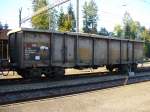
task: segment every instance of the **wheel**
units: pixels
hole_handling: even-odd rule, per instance
[[[21,78],[27,79],[31,78],[30,77],[29,73],[25,70],[18,70],[17,73],[21,76],[23,77]]]
[[[54,68],[53,69],[53,73],[54,77],[59,78],[63,78],[65,73],[65,69],[60,67],[56,67]]]
[[[21,78],[29,79],[36,78],[40,78],[41,77],[41,73],[40,70],[36,69],[35,70],[33,69],[27,69],[23,70],[18,70],[17,73],[23,77]]]
[[[132,71],[136,71],[137,69],[137,64],[135,62],[133,65],[132,63],[131,69]]]
[[[46,72],[45,73],[46,77],[51,78],[63,78],[65,73],[65,69],[60,67],[53,67]]]
[[[106,66],[106,69],[110,71],[111,72],[112,72],[114,68],[111,66]]]
[[[121,66],[122,72],[123,73],[129,73],[131,70],[131,65],[125,64],[127,65],[123,65]]]
[[[54,78],[54,76],[52,72],[53,72],[52,69],[49,69],[43,73],[45,74],[47,78]]]

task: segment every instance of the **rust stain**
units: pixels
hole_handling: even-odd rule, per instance
[[[91,53],[90,49],[86,48],[79,48],[79,55],[81,60],[90,60],[91,58]]]

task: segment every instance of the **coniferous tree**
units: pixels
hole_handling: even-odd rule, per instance
[[[43,13],[33,17],[31,21],[32,21],[32,25],[34,28],[41,29],[48,29],[49,27],[49,18],[48,13],[49,15],[48,11],[47,11],[43,12]],[[46,0],[33,0],[32,4],[33,2],[33,11],[35,12],[44,7],[48,6],[48,1]]]
[[[76,25],[75,15],[73,9],[71,2],[70,5],[68,7],[68,15],[71,22],[71,27],[70,31],[75,32],[76,30],[75,31]]]
[[[97,13],[98,9],[96,3],[95,4],[94,0],[91,0],[88,4],[86,1],[83,7],[83,19],[84,17],[83,24],[83,31],[86,33],[97,33],[97,20],[98,18]]]
[[[57,25],[58,14],[57,10],[53,9],[52,8],[49,12],[49,29],[54,31],[55,30],[56,30],[58,26]]]
[[[128,39],[135,39],[140,37],[138,37],[140,34],[140,27],[141,27],[139,22],[133,20],[128,12],[127,11],[124,15],[123,21],[124,25],[124,30],[123,28],[124,32],[124,37]]]
[[[32,25],[33,27],[39,29],[47,29],[56,30],[57,26],[57,11],[53,8],[54,9],[47,10],[36,16],[32,17],[32,21],[31,19]],[[47,7],[48,7],[48,0],[33,0],[32,5],[33,3],[33,12],[35,13],[42,8]]]
[[[0,30],[4,29],[3,28],[3,26],[1,22],[0,23]]]
[[[123,20],[124,26],[124,36],[126,39],[130,39],[131,37],[131,24],[133,20],[132,19],[129,13],[127,12],[125,12]]]
[[[98,33],[100,35],[108,36],[109,34],[109,33],[106,29],[105,27],[102,27]]]
[[[59,31],[63,31],[64,30],[64,26],[65,16],[63,9],[61,7],[60,13],[58,17],[58,23],[57,21],[58,25],[58,29]]]
[[[73,9],[71,3],[68,7],[68,11],[67,14],[64,13],[62,7],[61,9],[58,20],[58,30],[63,32],[64,31],[70,31],[74,32],[76,27],[76,23],[74,14]]]
[[[123,30],[121,26],[122,25],[116,25],[114,28],[114,32],[117,37],[120,38],[121,38],[123,34]]]

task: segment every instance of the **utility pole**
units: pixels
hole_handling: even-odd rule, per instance
[[[51,23],[50,25],[51,21],[51,12],[49,10],[49,30],[51,30]]]
[[[125,12],[124,15],[127,11],[128,13],[127,9],[127,5],[128,5],[125,1],[122,6],[124,7]],[[126,33],[126,26],[124,26],[123,31],[123,38],[126,38],[125,31]],[[122,37],[121,36],[121,38],[122,38]],[[128,36],[128,38],[129,38],[129,37]]]
[[[79,37],[79,0],[77,0],[77,3],[76,10],[77,8],[76,13],[76,20],[77,18],[76,27],[77,37],[76,46],[77,44],[76,49],[76,54],[78,57],[79,52],[78,54],[79,50],[78,52],[79,45],[79,41],[78,43]],[[76,63],[77,61],[76,65],[78,62],[78,58],[77,56],[76,59],[77,60]]]
[[[76,26],[77,28],[76,32],[79,32],[79,0],[77,0],[77,8],[76,6],[77,10],[77,22]]]
[[[20,8],[19,11],[19,27],[21,27],[21,23],[22,15],[22,8]]]

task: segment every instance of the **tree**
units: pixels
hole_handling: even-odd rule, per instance
[[[142,40],[144,40],[146,42],[150,42],[150,30],[146,29],[145,27],[141,27],[140,32],[141,30],[141,36]]]
[[[61,7],[60,13],[58,17],[58,23],[57,21],[58,25],[58,30],[60,31],[64,31],[64,27],[65,15],[62,8]]]
[[[72,23],[71,16],[69,14],[65,14],[64,19],[64,31],[71,31],[72,29]]]
[[[139,22],[135,21],[132,21],[130,26],[131,28],[131,38],[134,39],[140,39],[141,38],[140,35],[141,35],[140,32],[141,34],[140,27],[141,27]]]
[[[144,50],[145,56],[149,58],[150,58],[150,49],[149,51],[150,47],[150,30],[146,29],[143,25],[140,30],[141,32],[142,41],[143,39],[145,41]]]
[[[124,26],[124,37],[128,39],[132,38],[131,37],[131,26],[130,26],[132,22],[132,19],[129,13],[127,12],[125,12],[123,20]]]
[[[97,20],[98,18],[97,13],[98,9],[96,3],[95,4],[94,0],[91,0],[89,3],[85,2],[83,8],[83,19],[84,17],[83,24],[83,31],[86,33],[97,33]]]
[[[58,30],[63,32],[64,31],[70,31],[74,32],[76,27],[76,23],[74,14],[73,9],[71,3],[68,7],[68,11],[67,14],[64,13],[62,7],[61,9],[58,20]]]
[[[149,52],[150,46],[150,30],[146,29],[143,25],[142,27],[139,22],[135,21],[131,18],[130,14],[126,12],[124,15],[123,21],[124,25],[123,24],[123,28],[122,30],[121,25],[119,25],[115,26],[114,31],[118,36],[120,35],[122,31],[123,31],[125,38],[130,39],[135,39],[144,40],[145,42],[144,49],[145,55],[146,57],[150,57],[150,50]]]
[[[0,23],[0,30],[4,29],[3,28],[3,26],[1,22]]]
[[[48,11],[45,11],[45,12],[32,18],[31,22],[32,20],[32,25],[34,28],[41,29],[48,29],[49,27],[49,16],[47,15],[49,15]],[[35,12],[39,10],[39,9],[44,7],[47,6],[48,6],[48,1],[46,0],[33,0],[32,4],[33,2],[33,11]]]
[[[4,29],[8,29],[8,27],[9,27],[7,23],[5,23],[4,28]]]
[[[114,28],[114,32],[117,37],[120,38],[122,37],[123,31],[121,25],[116,25]]]
[[[145,42],[144,48],[144,52],[146,57],[150,58],[150,30],[148,30],[144,27],[142,27],[141,30],[141,34],[142,38]]]
[[[32,25],[34,28],[41,29],[47,29],[56,30],[57,26],[57,12],[54,8],[49,10],[48,10],[44,12],[43,13],[33,17],[32,20]],[[33,0],[32,5],[33,3],[33,12],[36,12],[40,9],[44,7],[48,6],[48,0]]]
[[[109,36],[109,32],[105,29],[107,28],[102,27],[99,32],[98,34],[100,35]]]
[[[128,12],[125,12],[123,19],[123,29],[121,25],[116,25],[114,28],[114,33],[115,33],[117,37],[122,37],[123,34],[124,38],[129,39],[134,39],[132,40],[136,39],[140,39],[141,33],[140,29],[141,27],[139,22],[133,20]]]
[[[75,31],[76,25],[75,15],[73,9],[71,2],[70,5],[68,7],[68,13],[69,19],[71,23],[71,27],[70,31],[75,32],[76,30]]]
[[[52,9],[49,11],[49,29],[52,30],[56,30],[57,28],[57,24],[58,14],[57,10],[54,9],[56,8]]]

